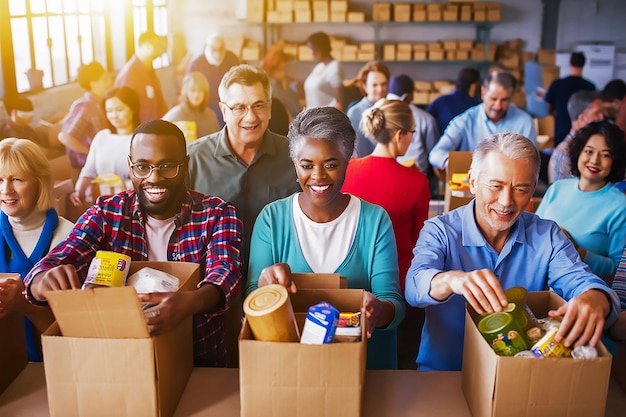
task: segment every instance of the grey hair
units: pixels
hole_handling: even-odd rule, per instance
[[[306,139],[319,139],[331,141],[337,143],[342,154],[347,162],[350,159],[353,152],[356,138],[356,133],[346,114],[333,107],[315,107],[304,110],[295,117],[290,126],[288,134],[290,157],[295,160],[301,147]]]
[[[246,64],[242,64],[232,67],[224,74],[218,88],[219,97],[221,101],[227,101],[228,89],[232,84],[239,84],[247,86],[251,86],[260,83],[268,100],[272,99],[272,90],[268,76],[262,69]]]
[[[517,85],[517,81],[515,77],[510,73],[506,71],[500,70],[493,70],[488,73],[484,79],[483,83],[483,87],[488,88],[492,82],[498,85],[507,90],[514,91]]]
[[[571,121],[577,120],[579,116],[591,106],[594,101],[602,99],[601,93],[596,91],[589,91],[583,90],[575,93],[570,97],[567,103],[567,110]]]
[[[540,155],[538,149],[529,139],[522,135],[509,132],[504,132],[491,135],[486,137],[480,141],[473,152],[472,161],[470,169],[474,178],[478,178],[480,172],[484,166],[487,155],[492,152],[496,151],[513,160],[527,160],[533,164],[535,181],[538,181],[540,166]]]

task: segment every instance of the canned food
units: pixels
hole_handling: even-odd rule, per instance
[[[84,289],[100,287],[120,287],[125,285],[131,261],[130,256],[123,254],[110,251],[97,251],[96,256],[92,260],[88,269],[87,276],[82,288]]]
[[[505,294],[509,303],[515,303],[519,310],[520,311],[516,314],[520,314],[520,324],[523,328],[523,330],[527,330],[530,328],[536,326],[537,320],[533,313],[528,306],[526,302],[528,293],[526,289],[520,286],[515,286],[517,287],[512,287],[506,290]]]
[[[504,312],[497,312],[486,315],[479,319],[477,326],[482,335],[498,355],[505,356],[512,356],[521,351],[528,350],[528,346],[524,337],[523,332],[516,321],[510,313]]]
[[[300,335],[292,305],[286,288],[278,284],[272,284],[266,286],[260,287],[249,294],[244,301],[243,308],[246,317],[255,339],[260,341],[283,342],[298,342],[300,339]]]
[[[555,337],[559,327],[553,326],[546,333],[531,349],[534,355],[539,358],[550,357],[566,357],[571,355],[571,349],[567,347],[561,342],[556,340]]]

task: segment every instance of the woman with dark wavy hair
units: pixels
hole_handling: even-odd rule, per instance
[[[613,124],[605,121],[591,123],[579,130],[572,141],[569,152],[572,163],[571,171],[575,178],[559,180],[552,184],[544,196],[536,212],[539,216],[554,220],[569,234],[581,257],[590,267],[592,272],[610,282],[615,272],[623,250],[626,245],[626,196],[613,184],[624,179],[626,168],[626,144],[623,131]]]

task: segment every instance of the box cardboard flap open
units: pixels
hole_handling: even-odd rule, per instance
[[[47,294],[48,301],[64,337],[114,338],[150,338],[145,320],[137,294],[133,287],[114,287],[112,288],[98,288],[86,290],[53,291]],[[194,263],[176,262],[131,261],[129,276],[146,266],[176,276],[179,280],[179,290],[193,290],[199,282],[199,265]]]
[[[338,274],[326,273],[292,273],[292,279],[295,283],[298,289],[343,289],[347,288],[347,277],[342,277]]]
[[[135,289],[131,287],[119,287],[117,288],[100,288],[84,290],[55,291],[47,294],[48,301],[63,335],[69,337],[108,338],[149,338],[146,322]]]

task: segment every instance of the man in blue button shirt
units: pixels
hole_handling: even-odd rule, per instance
[[[568,302],[556,310],[549,312],[550,316],[564,316],[556,337],[568,346],[595,345],[599,340],[604,328],[612,324],[618,317],[620,306],[618,296],[582,262],[573,244],[553,221],[542,219],[532,213],[524,211],[532,196],[538,181],[540,156],[533,142],[518,134],[500,133],[485,138],[476,146],[469,174],[470,190],[475,197],[469,204],[425,222],[414,251],[414,257],[406,279],[405,297],[411,306],[426,307],[426,316],[417,363],[420,370],[460,370],[462,362],[465,302],[469,303],[479,314],[503,310],[508,305],[504,290],[514,286],[523,286],[529,291],[538,291],[550,288]]]
[[[536,140],[536,134],[531,116],[510,102],[516,86],[516,78],[508,72],[500,71],[492,71],[487,75],[481,88],[482,103],[470,108],[452,120],[437,143],[429,154],[429,162],[436,169],[443,170],[447,168],[448,157],[450,151],[473,151],[477,144],[482,138],[496,133],[511,132],[519,134],[529,138],[534,144]]]

